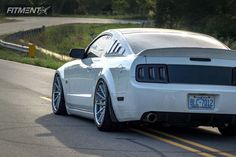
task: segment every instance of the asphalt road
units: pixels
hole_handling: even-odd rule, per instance
[[[0,60],[0,157],[7,157],[20,156],[25,157],[54,157],[66,156],[71,157],[75,156],[90,157],[98,156],[102,157],[106,157],[136,156],[134,157],[171,156],[179,157],[188,156],[203,156],[207,157],[218,156],[236,156],[236,138],[221,136],[216,129],[204,128],[197,128],[193,129],[187,128],[155,128],[148,126],[130,126],[123,130],[118,132],[101,132],[97,130],[93,122],[79,117],[67,116],[59,116],[52,114],[50,100],[46,97],[50,97],[52,80],[54,74],[54,70],[8,61]]]
[[[48,26],[64,24],[73,23],[129,23],[138,24],[142,22],[143,21],[137,20],[121,20],[111,19],[91,18],[83,18],[65,17],[12,17],[7,19],[13,19],[17,21],[15,22],[1,23],[0,26],[0,35],[11,33],[15,33],[16,32],[30,29],[44,26]]]

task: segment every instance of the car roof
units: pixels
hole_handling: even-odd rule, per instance
[[[170,29],[154,28],[121,28],[119,29],[111,29],[111,31],[116,31],[121,33],[122,34],[127,34],[142,33],[156,33],[167,34],[172,33],[177,34],[181,34],[196,35],[201,35],[210,37],[212,37],[204,34],[187,31],[181,30]]]
[[[128,43],[134,53],[137,53],[143,50],[153,48],[158,48],[179,47],[192,47],[211,48],[230,49],[222,43],[217,40],[213,37],[204,34],[187,31],[171,29],[151,28],[122,28],[120,29],[112,29],[108,30],[108,32],[112,32],[115,34],[120,34],[117,36],[123,36],[124,40],[129,42]],[[157,36],[154,35],[159,35]]]

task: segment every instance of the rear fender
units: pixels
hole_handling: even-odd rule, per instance
[[[58,74],[60,77],[63,89],[65,101],[66,105],[68,101],[69,103],[67,95],[69,90],[68,82],[65,76],[65,68],[61,67],[60,68],[56,70],[55,75]]]
[[[117,97],[113,95],[117,92],[116,91],[114,80],[112,76],[112,74],[110,70],[108,69],[103,69],[103,70],[100,74],[97,81],[97,83],[99,79],[103,79],[106,82],[108,89],[111,99],[111,104],[112,106],[110,108],[110,112],[111,118],[113,122],[118,122],[117,116],[116,116],[118,113],[116,108],[117,108],[115,104],[115,98]],[[93,90],[94,92],[95,90],[95,86]]]

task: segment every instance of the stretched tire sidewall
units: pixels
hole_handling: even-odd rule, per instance
[[[97,127],[100,131],[111,131],[113,127],[113,123],[111,119],[110,111],[111,103],[111,99],[110,95],[106,82],[104,80],[100,79],[97,84],[95,89],[94,100],[93,110],[94,114],[94,121]],[[95,107],[95,97],[98,86],[101,81],[102,81],[105,86],[106,94],[106,102],[105,113],[104,118],[101,124],[98,124],[96,121],[95,112],[96,114]]]
[[[53,112],[54,114],[63,115],[67,115],[67,111],[66,109],[64,96],[64,92],[60,77],[58,74],[55,74],[53,82],[52,93],[52,98],[53,96],[54,88],[55,88],[54,84],[57,77],[58,77],[61,88],[60,102],[57,111],[54,107],[54,103],[53,105],[54,101],[53,103],[53,97],[52,100],[52,104],[51,102]]]

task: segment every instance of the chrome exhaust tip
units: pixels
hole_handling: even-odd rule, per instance
[[[155,123],[157,120],[157,114],[153,113],[148,113],[146,117],[146,121],[150,123]]]

